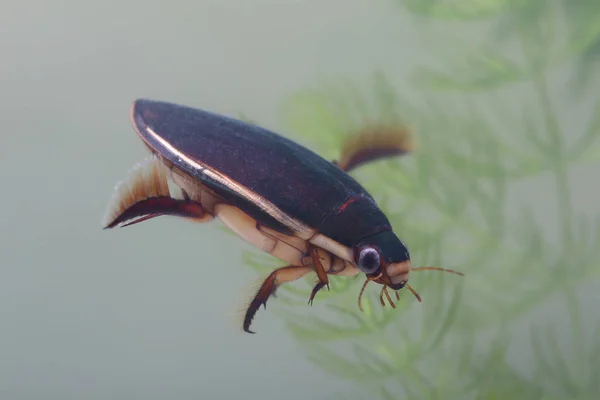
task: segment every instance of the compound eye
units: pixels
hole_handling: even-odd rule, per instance
[[[358,262],[359,267],[364,273],[368,274],[372,274],[376,272],[380,267],[380,257],[379,253],[375,248],[371,247],[364,247],[360,252]]]

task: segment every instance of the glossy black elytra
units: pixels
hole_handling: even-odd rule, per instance
[[[129,179],[118,186],[105,221],[105,228],[130,225],[162,215],[178,216],[202,222],[218,218],[246,241],[289,264],[275,270],[266,278],[247,309],[242,328],[251,334],[250,324],[260,305],[264,305],[279,285],[298,279],[310,272],[315,271],[318,279],[309,299],[311,303],[319,290],[329,284],[328,275],[353,276],[363,271],[367,278],[360,295],[369,281],[383,285],[380,295],[381,303],[385,305],[383,295],[395,307],[387,289],[398,290],[406,286],[419,298],[407,283],[410,270],[443,269],[431,267],[411,268],[409,251],[394,232],[390,223],[373,198],[348,172],[363,164],[387,157],[400,155],[412,150],[412,137],[404,127],[371,126],[346,142],[338,162],[328,161],[307,148],[264,128],[238,120],[198,109],[166,102],[141,99],[134,102],[131,111],[131,120],[136,131],[152,155],[137,167]],[[172,195],[169,180],[181,190],[181,196]]]

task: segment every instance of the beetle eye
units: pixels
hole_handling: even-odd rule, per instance
[[[359,268],[366,274],[371,274],[375,272],[379,269],[380,265],[380,257],[378,252],[375,248],[371,247],[366,247],[362,249],[359,255],[358,264]]]

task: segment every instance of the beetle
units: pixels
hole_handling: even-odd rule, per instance
[[[406,286],[420,301],[418,294],[408,285],[409,271],[432,270],[461,273],[434,267],[412,268],[408,249],[395,233],[388,219],[372,196],[348,173],[357,167],[381,159],[405,154],[413,150],[413,139],[406,128],[373,127],[345,141],[339,161],[329,161],[307,148],[271,130],[227,116],[175,103],[146,99],[136,99],[131,106],[130,117],[134,129],[150,152],[150,156],[135,167],[129,178],[117,185],[104,221],[104,229],[128,226],[163,215],[177,216],[200,222],[210,222],[216,217],[244,240],[288,264],[271,272],[265,279],[246,309],[243,325],[244,332],[255,333],[249,329],[256,312],[282,284],[296,280],[314,271],[318,279],[309,297],[309,305],[321,289],[329,286],[328,275],[351,276],[364,273],[367,278],[360,292],[358,303],[368,282],[372,281],[381,284],[380,303],[385,306],[384,297],[395,308],[387,288],[397,291]]]

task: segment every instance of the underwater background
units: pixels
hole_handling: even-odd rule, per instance
[[[497,399],[596,399],[600,397],[600,6],[597,0],[244,0],[56,2],[6,0],[0,7],[0,178],[3,186],[0,219],[0,400],[8,399]],[[418,149],[408,155],[363,167],[352,174],[373,194],[410,250],[415,265],[433,265],[465,272],[465,277],[435,272],[414,272],[410,282],[424,300],[420,304],[405,290],[396,310],[379,305],[377,285],[368,286],[362,314],[356,302],[364,278],[332,278],[331,291],[321,290],[311,308],[307,303],[314,276],[281,288],[254,320],[255,336],[241,332],[241,311],[256,282],[282,263],[248,246],[216,222],[202,225],[174,218],[161,218],[119,230],[102,231],[101,223],[114,187],[147,152],[128,121],[130,103],[140,97],[170,101],[248,119],[286,135],[331,159],[338,157],[342,141],[373,122],[392,127],[403,123],[413,127]]]

